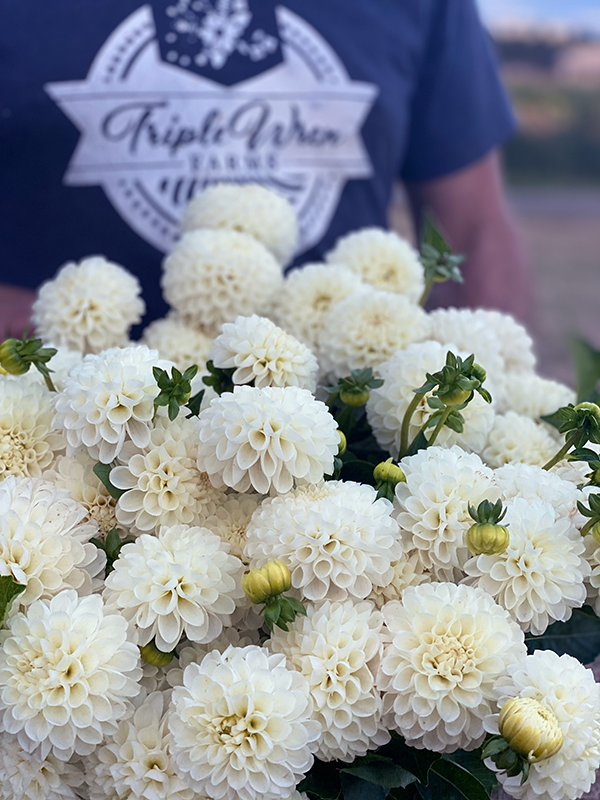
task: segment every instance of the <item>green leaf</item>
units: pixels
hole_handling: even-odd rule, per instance
[[[18,583],[14,579],[12,575],[0,576],[0,628],[3,626],[13,601],[17,596],[21,594],[26,590],[26,586]]]
[[[576,375],[576,379],[577,399],[579,403],[588,400],[594,401],[598,396],[595,390],[600,378],[600,352],[594,349],[591,345],[581,338],[573,337],[571,340],[571,348],[573,356]]]
[[[344,769],[340,777],[344,800],[385,800],[387,794],[387,790],[381,786],[347,773]]]
[[[205,392],[204,388],[196,394],[191,397],[186,405],[186,407],[190,410],[190,414],[186,418],[190,418],[199,415],[202,402]]]
[[[341,770],[341,772],[360,778],[389,790],[395,788],[403,788],[416,781],[416,777],[404,768],[396,764],[389,758],[375,754],[370,754],[362,758],[355,759],[351,766]]]
[[[446,786],[455,791],[458,795],[466,800],[489,800],[490,794],[480,780],[476,777],[467,769],[460,764],[447,758],[443,757],[433,763],[430,768],[430,773],[433,772]],[[444,798],[448,797],[447,792],[442,795]]]
[[[432,251],[437,251],[436,255],[439,254],[450,254],[451,249],[434,223],[430,216],[426,214],[423,221],[422,245],[422,249],[426,249],[426,253],[433,255]]]
[[[495,789],[498,784],[496,774],[486,767],[482,759],[481,752],[483,748],[478,748],[477,750],[471,751],[458,750],[451,754],[444,755],[443,758],[457,763],[470,772],[483,786],[490,793]]]
[[[584,664],[592,662],[600,652],[600,620],[595,614],[583,609],[574,609],[571,619],[566,622],[556,622],[549,626],[543,635],[537,636],[526,635],[526,642],[530,654],[538,649],[550,649],[560,655],[566,653],[576,658]]]
[[[120,489],[114,486],[110,480],[110,473],[112,469],[111,464],[103,464],[102,462],[98,462],[93,466],[93,471],[105,487],[111,496],[112,497],[117,500],[127,491]]]
[[[301,782],[297,787],[297,791],[308,793],[310,797],[318,798],[318,800],[338,800],[341,795],[340,775],[333,762],[325,763],[316,759],[312,768],[305,778]]]
[[[419,450],[427,448],[428,442],[423,431],[421,430],[411,445],[406,455],[409,456],[416,454]]]
[[[121,545],[121,541],[118,529],[114,528],[107,533],[105,541],[105,549],[109,557],[116,559],[118,555]]]

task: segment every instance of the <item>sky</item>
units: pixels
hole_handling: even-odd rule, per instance
[[[478,0],[484,21],[492,25],[510,22],[557,23],[562,23],[579,30],[589,30],[600,34],[600,0]]]

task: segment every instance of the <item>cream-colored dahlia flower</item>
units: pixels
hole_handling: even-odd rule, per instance
[[[321,733],[319,723],[314,720],[308,682],[299,672],[287,668],[284,656],[255,646],[242,648],[230,647],[221,654],[214,652],[206,656],[200,665],[190,664],[184,672],[184,685],[174,689],[169,724],[171,735],[171,751],[175,759],[177,772],[197,793],[222,800],[287,800],[302,777],[312,766],[316,741]]]
[[[135,697],[140,689],[138,682],[142,675],[137,646],[128,640],[128,625],[124,617],[106,612],[98,595],[79,598],[74,590],[65,590],[49,600],[38,600],[25,613],[17,613],[9,618],[7,630],[0,633],[0,729],[17,736],[20,745],[28,752],[36,752],[44,759],[51,753],[60,760],[69,760],[74,753],[87,756],[102,742],[105,736],[115,731],[118,723],[128,715],[130,708],[129,698]]]
[[[519,415],[514,412],[510,411],[505,414],[496,415],[485,447],[480,451],[484,460],[493,467],[498,467],[511,463],[522,463],[535,465],[541,467],[551,459],[560,449],[561,444],[549,431],[543,424],[539,424],[529,417]]]
[[[154,638],[158,649],[171,652],[179,642],[183,633],[191,640],[206,644],[221,633],[224,623],[228,625],[237,601],[243,597],[240,582],[243,566],[239,559],[229,553],[227,545],[216,535],[205,528],[175,525],[161,528],[157,537],[143,533],[135,542],[124,545],[111,573],[107,578],[104,595],[108,608],[120,613],[138,627],[140,644],[144,645]]]
[[[526,656],[523,632],[484,590],[450,583],[433,583],[405,589],[402,602],[389,602],[383,609],[383,616],[393,640],[386,645],[378,676],[378,686],[384,693],[384,709],[390,724],[403,735],[409,745],[438,752],[452,752],[460,748],[470,750],[479,746],[485,737],[483,719],[495,709],[494,701],[500,696],[494,684]]]
[[[26,607],[40,598],[48,598],[67,588],[75,589],[81,594],[89,594],[92,590],[92,579],[102,571],[105,563],[104,555],[90,541],[98,532],[97,523],[86,520],[86,509],[70,497],[69,492],[41,479],[11,477],[0,483],[0,576],[12,576],[15,581],[27,588],[15,601],[16,606]]]
[[[214,340],[203,331],[188,324],[175,314],[171,313],[164,318],[152,322],[143,330],[142,342],[159,353],[161,358],[173,362],[179,370],[183,372],[191,365],[197,365],[200,373],[205,373],[210,349]]]
[[[130,328],[140,321],[145,311],[145,302],[140,298],[141,287],[137,278],[122,267],[99,256],[91,256],[78,263],[70,262],[64,265],[53,279],[43,283],[38,292],[38,297],[33,306],[32,320],[38,335],[44,339],[83,353],[97,353],[108,348],[122,346],[127,343]]]
[[[164,262],[161,283],[166,300],[187,323],[203,329],[210,335],[216,335],[223,323],[233,321],[240,315],[250,315],[267,311],[283,280],[280,267],[271,253],[257,240],[246,234],[231,230],[195,230],[184,235]]]
[[[393,577],[385,586],[375,585],[367,599],[374,603],[377,608],[381,609],[385,603],[394,600],[401,600],[403,591],[410,586],[416,586],[427,581],[431,581],[432,576],[425,571],[422,559],[419,550],[410,550],[402,555],[398,560],[391,563]]]
[[[372,486],[348,482],[329,481],[322,497],[311,497],[311,493],[300,489],[283,496],[266,499],[253,516],[246,532],[247,540],[245,554],[252,566],[261,566],[271,559],[281,559],[292,572],[292,586],[310,601],[328,600],[365,599],[376,585],[393,580],[392,564],[401,554],[400,536],[397,524],[391,517],[392,506],[386,499],[378,499]]]
[[[402,459],[401,465],[407,480],[398,484],[395,490],[394,515],[400,526],[405,547],[418,553],[425,569],[430,570],[438,580],[454,580],[460,578],[462,569],[470,555],[465,543],[465,534],[473,522],[468,510],[469,504],[476,507],[484,499],[495,500],[498,495],[493,479],[493,473],[476,454],[465,453],[457,446],[446,448],[434,446],[420,451],[415,455]]]
[[[504,377],[505,391],[504,395],[505,409],[516,412],[518,414],[537,419],[543,416],[552,414],[562,407],[572,403],[576,403],[576,393],[572,388],[561,383],[547,379],[533,373],[523,373],[507,372]]]
[[[215,338],[209,357],[216,367],[235,370],[232,376],[233,384],[244,384],[251,383],[258,388],[270,386],[297,386],[311,391],[315,391],[318,368],[317,360],[310,350],[293,336],[285,332],[269,319],[255,315],[248,317],[238,317],[234,323],[224,323],[221,333]]]
[[[247,184],[243,185],[221,183],[206,188],[191,200],[183,214],[181,229],[185,232],[201,229],[223,229],[242,232],[251,236],[267,248],[282,266],[287,265],[295,252],[298,240],[298,226],[295,212],[287,199],[281,195],[258,184]]]
[[[382,699],[374,684],[383,646],[382,632],[383,618],[369,602],[355,604],[351,599],[343,602],[326,601],[316,606],[307,606],[307,616],[297,617],[287,633],[276,628],[268,645],[273,651],[285,654],[288,663],[302,674],[308,682],[314,706],[314,718],[320,723],[322,730],[315,756],[324,761],[339,760],[348,762],[389,741],[390,736],[382,722]]]
[[[61,430],[57,430],[53,425],[54,409],[52,394],[45,386],[33,381],[22,380],[0,376],[0,481],[9,475],[39,477],[50,466],[58,453],[65,448],[66,442]]]
[[[168,705],[165,696],[160,692],[154,692],[144,699],[130,719],[120,722],[116,731],[107,737],[86,762],[86,782],[89,789],[89,800],[105,800],[110,797],[119,800],[197,800],[197,794],[175,772],[171,752],[167,718]]]
[[[551,504],[538,500],[515,498],[507,504],[507,514],[502,523],[508,526],[510,541],[506,551],[498,555],[480,555],[469,560],[464,567],[469,582],[488,592],[520,624],[524,631],[539,635],[555,620],[566,621],[571,617],[572,610],[583,605],[586,599],[584,580],[591,573],[584,556],[585,545],[580,534],[569,519],[555,520],[555,511]]]
[[[511,463],[494,470],[494,480],[501,493],[502,499],[506,501],[519,497],[528,501],[539,500],[549,503],[553,506],[557,519],[572,517],[576,514],[577,501],[583,499],[582,493],[573,482],[561,478],[559,474],[545,470],[538,466],[519,463]]]
[[[158,353],[142,345],[123,348],[114,348],[97,355],[88,355],[81,364],[74,367],[65,382],[65,387],[56,400],[56,415],[52,424],[63,429],[69,445],[75,449],[85,446],[92,456],[105,463],[110,463],[118,456],[127,439],[131,439],[135,446],[143,448],[149,445],[154,406],[153,402],[159,391],[151,369],[159,362]]]
[[[396,458],[399,454],[402,422],[409,404],[414,397],[414,389],[421,387],[426,381],[426,373],[439,371],[445,364],[447,352],[451,350],[457,355],[464,355],[452,345],[446,346],[434,341],[410,344],[405,350],[397,352],[377,368],[376,373],[384,382],[380,388],[372,390],[367,406],[367,417],[378,444]],[[438,444],[447,446],[458,444],[464,449],[478,452],[484,447],[494,422],[494,409],[476,392],[470,403],[460,412],[464,419],[464,430],[460,435],[446,426],[442,428],[436,440]],[[430,393],[422,395],[409,426],[409,442],[413,440],[421,428],[434,413],[427,403]]]
[[[504,360],[505,368],[508,372],[531,373],[535,367],[536,360],[533,350],[533,341],[524,326],[519,323],[510,315],[496,310],[476,309],[474,313],[477,319],[494,330],[501,345],[501,354]]]
[[[213,514],[207,517],[204,522],[205,527],[218,535],[229,544],[231,553],[245,562],[244,551],[246,540],[246,530],[252,516],[262,501],[262,496],[253,494],[233,494],[222,497]]]
[[[267,387],[263,389],[246,386],[237,386],[232,393],[225,393],[211,402],[209,407],[200,413],[200,442],[198,452],[198,468],[209,475],[213,485],[219,488],[227,486],[243,493],[251,488],[262,494],[267,494],[272,488],[279,493],[290,491],[295,480],[302,479],[314,484],[333,471],[333,460],[339,445],[337,424],[324,403],[317,401],[309,391],[295,387]]]
[[[530,698],[539,702],[556,717],[563,736],[563,744],[555,755],[531,765],[528,779],[521,785],[521,775],[509,778],[505,772],[499,772],[497,776],[505,792],[518,800],[576,800],[589,790],[595,779],[597,769],[600,765],[600,687],[595,681],[593,673],[570,655],[559,656],[552,651],[537,651],[512,667],[511,671],[500,678],[494,687],[498,710],[512,697]],[[498,734],[498,712],[485,719],[486,731]],[[498,771],[490,760],[487,765],[491,770]]]
[[[110,474],[111,482],[124,492],[118,500],[116,514],[118,522],[135,533],[151,531],[162,525],[167,526],[179,524],[194,525],[201,524],[205,516],[212,514],[223,493],[212,485],[207,475],[199,471],[197,466],[199,423],[196,417],[186,418],[182,413],[173,422],[163,415],[157,416],[152,429],[148,446],[142,449],[124,448],[120,458],[125,461],[125,465],[115,467]]]
[[[397,351],[406,349],[411,343],[426,339],[429,333],[428,317],[421,307],[412,303],[404,296],[372,289],[351,296],[334,306],[329,313],[319,336],[318,345],[319,358],[322,369],[338,378],[347,376],[355,369],[374,368],[393,356]]]
[[[367,286],[360,277],[343,265],[314,263],[305,265],[288,273],[280,290],[274,300],[274,304],[270,314],[280,326],[306,344],[317,354],[319,336],[328,314],[333,307],[350,296],[364,290]]]
[[[15,737],[5,733],[0,733],[0,782],[3,800],[78,800],[78,792],[84,780],[83,772],[76,765],[56,759],[51,753],[43,759],[36,753],[29,753],[22,748]]]
[[[394,232],[372,227],[352,232],[338,239],[334,248],[326,254],[326,261],[335,264],[342,264],[361,276],[363,280],[379,289],[404,295],[415,304],[422,295],[425,286],[424,271],[418,253],[409,242]]]

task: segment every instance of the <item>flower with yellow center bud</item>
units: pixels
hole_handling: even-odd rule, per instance
[[[397,465],[393,463],[393,459],[389,458],[387,461],[381,462],[374,468],[373,475],[376,482],[377,498],[385,498],[391,502],[394,500],[394,490],[396,485],[402,482],[406,482],[406,477],[402,469]]]
[[[501,709],[498,724],[500,733],[511,749],[532,764],[546,759],[556,754],[562,746],[564,737],[557,718],[553,712],[533,698],[521,697],[514,697],[505,702]]]
[[[469,503],[468,510],[475,523],[468,530],[466,534],[466,544],[472,555],[498,555],[506,551],[510,542],[510,537],[507,526],[499,524],[507,512],[502,509],[502,503],[500,499],[494,504],[484,499],[476,509]]]
[[[267,626],[272,630],[275,624],[284,631],[288,630],[287,623],[293,622],[297,614],[306,615],[306,610],[300,601],[292,597],[285,597],[284,593],[291,589],[291,574],[285,563],[279,559],[275,559],[258,568],[252,569],[242,577],[242,587],[246,596],[254,604],[264,604],[264,615]]]

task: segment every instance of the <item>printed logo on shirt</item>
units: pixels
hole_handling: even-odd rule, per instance
[[[328,229],[347,179],[370,178],[373,168],[359,132],[379,90],[375,85],[351,80],[336,53],[314,28],[284,6],[275,8],[272,22],[254,18],[246,0],[175,0],[156,21],[150,5],[139,8],[114,31],[97,54],[85,80],[47,84],[46,91],[82,133],[63,180],[67,185],[101,185],[120,215],[142,237],[164,253],[170,250],[177,237],[180,216],[188,200],[205,186],[217,182],[258,182],[286,196],[297,210],[300,232],[299,254],[318,243]],[[240,60],[247,64],[242,81],[232,82],[234,73],[241,74]]]

